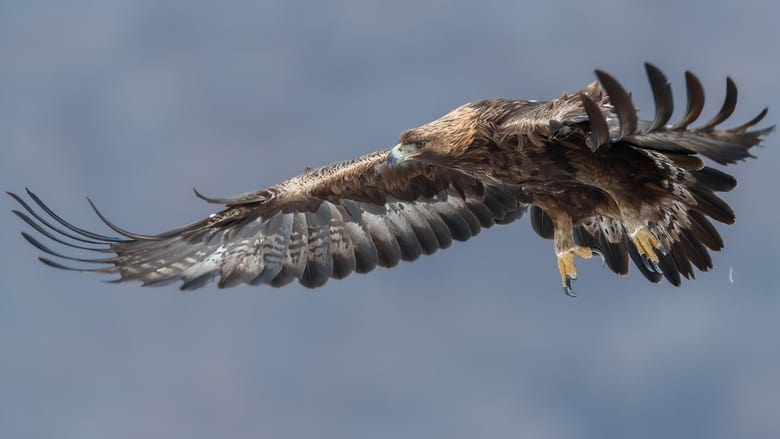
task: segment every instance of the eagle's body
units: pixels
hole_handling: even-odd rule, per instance
[[[734,212],[713,192],[731,190],[737,182],[730,176],[703,164],[700,155],[725,165],[744,159],[772,128],[749,131],[767,112],[729,131],[715,128],[733,113],[737,90],[729,79],[724,107],[712,120],[695,129],[688,128],[703,108],[704,96],[697,77],[687,72],[688,107],[681,121],[673,126],[667,124],[672,112],[671,90],[665,77],[654,66],[646,65],[657,107],[654,121],[639,121],[629,95],[610,75],[597,71],[598,81],[581,92],[547,102],[494,99],[465,104],[431,123],[402,133],[397,147],[307,172],[267,189],[229,199],[203,199],[225,205],[225,209],[198,223],[155,236],[135,235],[108,224],[125,238],[115,238],[89,233],[62,221],[31,193],[33,200],[68,231],[53,226],[12,194],[38,222],[21,212],[16,213],[51,239],[71,245],[48,231],[46,227],[68,238],[104,247],[79,246],[114,255],[98,260],[67,258],[85,262],[108,263],[109,267],[86,270],[120,274],[120,280],[140,280],[149,285],[183,280],[182,289],[198,288],[218,275],[220,288],[242,283],[283,285],[295,280],[314,288],[332,278],[342,278],[354,271],[367,272],[378,266],[390,267],[449,246],[453,240],[464,240],[497,223],[509,223],[530,209],[531,223],[540,236],[553,239],[564,290],[572,295],[571,280],[575,278],[574,255],[589,259],[595,251],[617,274],[627,274],[629,256],[648,279],[657,283],[664,276],[677,286],[681,276],[692,277],[694,266],[703,271],[713,267],[707,249],[720,250],[724,243],[707,217],[726,223],[734,222]],[[62,257],[25,233],[27,240],[46,252]],[[42,258],[45,263],[63,268],[61,264]]]

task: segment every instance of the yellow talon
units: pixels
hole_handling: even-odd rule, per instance
[[[558,267],[562,278],[563,286],[566,287],[568,281],[567,278],[574,279],[577,277],[576,268],[574,262],[574,256],[573,252],[568,251],[558,257]]]
[[[662,270],[659,264],[659,258],[657,253],[665,254],[665,250],[658,239],[654,235],[647,227],[642,227],[632,234],[632,239],[637,251],[641,257],[646,268],[657,273],[662,273]]]
[[[632,235],[632,239],[636,247],[639,254],[646,257],[651,263],[656,264],[660,261],[656,253],[656,249],[661,249],[661,244],[660,242],[647,227],[641,227]]]
[[[561,276],[563,289],[568,296],[574,297],[575,295],[572,288],[571,281],[577,278],[576,267],[574,263],[574,257],[578,256],[584,259],[590,259],[593,255],[591,248],[580,246],[576,246],[558,255],[558,266]]]

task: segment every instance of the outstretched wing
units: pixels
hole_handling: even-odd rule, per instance
[[[228,199],[210,199],[197,194],[208,201],[226,205],[225,209],[199,222],[155,236],[133,234],[114,226],[96,211],[102,220],[123,237],[119,238],[96,234],[73,226],[58,216],[29,190],[27,194],[48,219],[17,195],[8,193],[26,210],[14,212],[37,231],[56,242],[78,249],[105,254],[103,259],[78,258],[57,253],[27,233],[21,233],[34,246],[56,258],[106,266],[71,268],[47,258],[39,258],[46,264],[65,269],[119,274],[117,281],[139,280],[145,285],[157,285],[182,280],[181,289],[199,288],[219,276],[218,287],[229,287],[244,283],[280,286],[296,280],[306,287],[318,287],[331,278],[342,278],[353,272],[366,273],[378,266],[393,267],[403,260],[410,261],[450,246],[453,240],[463,241],[479,233],[480,228],[513,221],[523,213],[525,206],[515,192],[483,182],[454,171],[414,163],[390,168],[383,165],[388,151],[379,151],[355,160],[339,163],[303,174],[262,191]]]

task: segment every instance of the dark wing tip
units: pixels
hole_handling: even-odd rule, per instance
[[[764,107],[754,118],[738,126],[728,130],[728,132],[733,133],[742,133],[761,122],[768,113],[768,107]],[[763,129],[759,131],[759,135],[763,135],[771,133],[775,128],[774,124],[770,127]]]
[[[61,264],[45,257],[39,257],[39,261],[40,261],[46,265],[51,267],[69,271],[83,272],[106,273],[111,273],[113,268],[84,268],[72,267]]]
[[[603,71],[596,69],[595,73],[599,81],[606,91],[613,105],[618,118],[620,127],[618,136],[612,140],[617,142],[627,136],[635,133],[638,121],[638,117],[630,96],[622,86],[615,78]]]
[[[709,121],[697,129],[701,131],[710,131],[727,119],[732,115],[736,107],[738,95],[738,91],[735,83],[730,77],[726,77],[726,95],[722,106],[719,112]]]
[[[598,106],[590,97],[583,93],[580,93],[580,98],[587,115],[590,121],[590,132],[589,136],[586,140],[586,145],[594,152],[600,147],[609,143],[609,128],[606,119]]]
[[[705,96],[703,87],[699,79],[691,71],[686,71],[685,73],[687,100],[687,105],[685,115],[682,120],[672,127],[672,130],[685,130],[689,124],[696,120],[700,115],[703,109],[705,101]]]
[[[666,125],[673,113],[673,96],[670,83],[667,78],[660,69],[649,63],[645,63],[645,67],[649,82],[650,82],[656,108],[655,117],[651,127],[647,129],[647,132],[654,131]]]
[[[92,208],[101,221],[102,221],[110,228],[116,232],[126,237],[137,240],[159,240],[160,238],[152,236],[133,233],[125,230],[117,226],[111,222],[98,210],[96,206],[91,199],[87,195],[85,197]]]
[[[217,198],[209,197],[205,195],[200,192],[193,186],[193,192],[195,193],[196,197],[207,202],[208,203],[213,204],[226,205],[237,200],[226,198]]]
[[[58,223],[79,236],[73,235],[54,226],[32,209],[32,207],[19,197],[14,194],[12,196],[26,211],[42,224],[54,231],[62,235],[79,241],[97,244],[114,243],[123,242],[124,240],[94,233],[75,226],[65,220],[58,215],[51,209],[35,194],[26,188],[27,193],[37,206]]]

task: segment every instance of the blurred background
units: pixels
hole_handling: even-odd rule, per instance
[[[314,292],[295,285],[279,290],[251,286],[218,292],[214,286],[185,295],[172,286],[160,288],[103,284],[101,277],[58,271],[36,262],[38,254],[17,232],[30,229],[11,214],[12,199],[0,200],[0,438],[260,437],[269,438],[531,437],[535,438],[778,437],[780,433],[780,290],[778,286],[780,135],[774,134],[750,161],[729,168],[741,185],[723,197],[737,210],[737,224],[719,228],[726,242],[726,251],[714,255],[715,269],[677,287],[649,284],[637,272],[621,280],[595,260],[579,263],[578,298],[569,300],[561,290],[551,242],[537,238],[526,220],[485,231],[477,238],[411,264],[332,282]],[[727,74],[739,85],[740,100],[733,124],[741,123],[769,104],[768,124],[780,122],[779,3],[770,0],[724,1],[458,2],[122,1],[0,2],[0,188],[21,193],[27,185],[65,217],[83,227],[105,232],[82,197],[88,193],[108,217],[133,232],[156,233],[199,219],[215,209],[192,197],[192,186],[214,197],[268,187],[305,169],[355,157],[395,143],[401,131],[424,123],[465,102],[488,97],[551,99],[592,82],[594,67],[608,70],[633,92],[635,104],[650,118],[654,109],[642,62],[652,61],[670,76],[680,112],[684,107],[683,71],[697,72],[710,98],[702,121],[715,113],[722,102]]]

